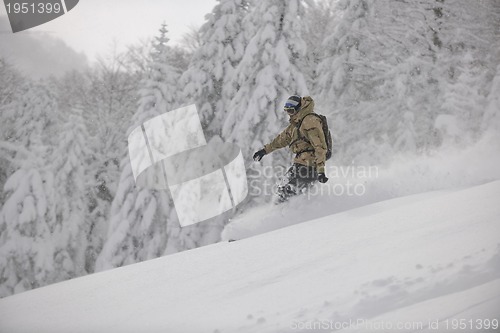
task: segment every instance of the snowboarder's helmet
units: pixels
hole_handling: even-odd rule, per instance
[[[291,95],[287,100],[285,104],[284,109],[289,115],[293,115],[294,114],[300,109],[301,103],[301,97],[297,95]]]

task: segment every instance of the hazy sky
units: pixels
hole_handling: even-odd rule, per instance
[[[63,39],[67,44],[78,52],[84,52],[91,61],[96,55],[110,51],[112,42],[116,41],[119,50],[143,38],[155,36],[163,20],[168,24],[169,37],[173,43],[178,42],[191,25],[199,26],[205,22],[204,16],[210,12],[216,4],[216,0],[80,0],[77,6],[66,14],[52,21],[29,30],[28,33],[39,32],[48,32],[51,36]],[[0,15],[7,15],[3,4],[0,9]]]

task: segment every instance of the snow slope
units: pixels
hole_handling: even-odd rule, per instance
[[[500,317],[500,180],[479,186],[453,191],[432,192],[385,201],[291,226],[231,243],[224,242],[26,292],[0,300],[0,332],[292,332],[329,331],[343,328],[348,331],[413,331],[421,329],[431,332],[442,331],[455,319],[492,320]],[[433,329],[437,323],[441,330]],[[475,331],[469,328],[460,332]]]

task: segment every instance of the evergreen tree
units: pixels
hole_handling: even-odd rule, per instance
[[[336,9],[342,11],[342,17],[336,25],[331,35],[327,37],[324,43],[326,47],[327,56],[321,63],[319,69],[321,73],[319,79],[320,93],[323,100],[336,106],[342,105],[338,98],[349,99],[355,100],[358,94],[362,94],[361,86],[354,86],[363,84],[360,79],[354,76],[361,70],[358,67],[356,73],[354,65],[361,65],[360,61],[365,55],[360,47],[367,39],[363,31],[367,26],[367,17],[369,10],[369,4],[363,0],[348,0],[340,2]]]
[[[308,2],[303,19],[304,24],[303,33],[303,37],[306,43],[307,47],[306,55],[302,63],[305,73],[307,85],[314,97],[320,90],[318,83],[320,73],[318,68],[319,64],[327,55],[326,50],[323,44],[325,40],[334,28],[336,23],[339,18],[335,9],[335,2],[332,0],[327,0],[323,1],[318,1]]]
[[[182,80],[184,88],[184,95],[188,103],[196,102],[203,126],[208,136],[220,135],[221,126],[229,109],[230,102],[235,96],[237,87],[234,76],[235,69],[241,60],[247,43],[243,25],[243,19],[248,13],[249,2],[245,0],[219,0],[205,24],[201,28],[199,32],[200,40],[200,45],[193,55],[189,68],[183,75]]]
[[[88,228],[86,231],[88,243],[85,259],[85,272],[92,272],[98,255],[102,249],[108,227],[111,204],[116,193],[120,176],[120,161],[127,156],[126,138],[125,134],[130,120],[137,108],[137,91],[144,73],[131,65],[128,53],[124,54],[113,52],[98,60],[95,67],[85,73],[69,73],[64,77],[54,83],[57,87],[59,104],[65,109],[78,114],[73,116],[79,118],[84,124],[86,145],[88,149],[83,153],[85,160],[85,217]]]
[[[223,138],[227,141],[233,141],[241,147],[245,156],[249,156],[253,151],[274,137],[286,124],[288,116],[283,111],[283,103],[289,95],[296,94],[304,96],[309,93],[302,70],[298,65],[298,59],[305,57],[306,45],[302,37],[302,26],[299,19],[304,13],[304,6],[299,0],[287,1],[257,2],[255,9],[244,20],[245,27],[257,27],[246,48],[244,56],[236,69],[235,78],[239,88],[230,105],[229,112],[224,122],[222,130]],[[280,161],[280,152],[269,156],[265,163],[271,163],[274,158]]]
[[[54,261],[56,254],[51,234],[54,223],[53,208],[54,201],[47,192],[51,192],[52,174],[44,167],[45,159],[29,155],[29,163],[24,163],[22,167],[9,177],[5,185],[4,190],[7,198],[0,212],[0,263],[0,297],[4,297],[15,293],[32,289],[56,281],[54,277],[57,268]],[[72,263],[62,261],[63,265]]]
[[[57,113],[53,110],[57,109],[55,94],[48,87],[41,84],[29,84],[25,89],[20,101],[15,109],[15,119],[10,130],[9,141],[30,150],[36,149],[40,147],[40,143],[49,143],[53,141],[55,132],[54,127],[56,123]]]
[[[466,1],[451,2],[440,0],[425,2],[418,1],[394,2],[384,0],[371,3],[363,0],[346,0],[338,3],[337,10],[343,11],[332,33],[325,41],[327,56],[319,65],[320,105],[328,105],[332,113],[334,140],[343,142],[337,157],[346,162],[363,155],[367,142],[392,145],[394,153],[401,150],[412,135],[418,152],[444,143],[438,134],[448,125],[448,133],[453,132],[450,126],[457,126],[457,133],[463,140],[467,136],[476,139],[488,89],[488,78],[491,74],[487,64],[491,59],[480,54],[492,54],[489,44],[494,43],[493,25],[476,22],[490,21],[495,7],[492,2],[486,1],[483,6],[476,6]],[[371,163],[386,161],[388,156],[374,156]],[[469,37],[463,36],[463,26],[472,27]],[[445,140],[449,143],[458,140]]]
[[[56,112],[56,105],[51,92],[38,85],[31,85],[16,110],[17,118],[14,123],[12,138],[15,154],[13,162],[18,168],[7,180],[3,189],[3,197],[5,201],[2,206],[0,213],[0,296],[6,296],[16,292],[24,291],[56,281],[62,277],[58,274],[59,264],[64,265],[69,263],[64,260],[56,261],[59,254],[52,235],[55,229],[55,210],[54,179],[48,158],[51,150],[47,142],[51,142],[50,134]]]
[[[23,84],[25,80],[17,70],[0,56],[0,110],[5,118],[6,117],[7,107],[17,100],[18,100],[22,90]],[[2,140],[6,139],[5,135],[7,132],[7,128],[3,122],[0,126],[1,126]]]
[[[439,109],[439,114],[436,119],[435,126],[439,132],[442,143],[463,145],[468,142],[470,142],[479,131],[479,127],[485,107],[486,97],[479,94],[479,79],[471,72],[471,68],[461,66],[460,70],[447,78],[446,82],[447,86],[442,96],[442,103]],[[454,66],[456,72],[458,70],[457,66]]]
[[[441,114],[448,115],[453,118],[459,133],[454,139],[446,141],[463,144],[471,140],[475,140],[480,136],[481,124],[494,71],[498,63],[495,50],[500,35],[496,18],[500,13],[498,5],[491,1],[485,1],[479,6],[469,1],[460,0],[454,2],[442,1],[436,12],[443,20],[440,29],[442,48],[438,61],[439,68],[443,80],[444,92],[439,110]]]
[[[96,263],[96,270],[102,270],[157,257],[164,253],[168,236],[167,229],[169,225],[179,223],[172,218],[172,205],[169,199],[163,192],[150,189],[141,189],[136,186],[129,158],[127,155],[122,161],[120,166],[122,170],[118,188],[111,207],[108,235],[102,251],[99,256]],[[162,25],[159,36],[154,41],[151,57],[152,61],[146,78],[142,83],[143,87],[140,91],[139,106],[127,134],[150,119],[173,109],[177,106],[179,72],[168,63],[169,56],[167,45],[168,39],[166,26]]]
[[[14,124],[16,120],[16,110],[20,108],[22,95],[26,86],[26,79],[21,76],[14,68],[0,56],[0,114],[2,118],[0,125],[0,190],[2,189],[7,179],[15,170],[12,161],[17,153],[11,149],[15,130]],[[4,201],[0,193],[0,204]]]
[[[234,77],[237,88],[237,93],[232,99],[229,107],[229,111],[222,126],[222,138],[226,141],[234,142],[241,148],[244,156],[250,156],[256,150],[272,139],[287,125],[288,116],[283,110],[283,105],[287,97],[294,94],[305,96],[309,94],[304,73],[308,71],[302,66],[306,53],[306,44],[302,37],[303,29],[301,19],[304,15],[305,10],[302,2],[298,0],[288,1],[281,0],[257,2],[252,10],[243,21],[244,28],[251,36],[242,59],[236,68]],[[285,149],[266,157],[262,164],[254,165],[255,169],[273,165],[277,168],[285,168],[290,162],[289,154]],[[265,193],[270,193],[264,189],[269,189],[280,175],[276,173],[272,177],[260,178],[254,185],[258,184]],[[249,176],[251,179],[257,170],[249,170]],[[254,199],[258,201],[266,200],[265,195]]]
[[[349,164],[355,157],[359,159],[363,151],[363,145],[380,142],[383,133],[374,128],[374,124],[383,124],[382,114],[369,102],[374,94],[373,85],[370,81],[377,69],[367,58],[369,54],[376,51],[381,52],[381,48],[374,44],[375,38],[368,37],[373,33],[369,28],[369,15],[373,10],[373,4],[364,0],[347,0],[339,2],[336,8],[341,14],[333,29],[323,43],[326,55],[319,65],[318,92],[320,105],[328,105],[327,111],[333,124],[332,128],[333,138],[337,146],[335,159]],[[371,118],[371,128],[366,128],[367,117]],[[352,128],[352,124],[356,124],[356,129]],[[357,143],[363,140],[363,144]],[[359,134],[364,131],[364,135]],[[373,152],[369,154],[373,157]]]
[[[79,276],[92,271],[92,257],[87,258],[87,249],[92,238],[92,230],[95,226],[95,222],[89,215],[87,198],[89,184],[91,184],[89,177],[89,169],[91,158],[91,153],[89,147],[89,136],[81,114],[81,110],[72,109],[61,127],[61,134],[59,138],[59,144],[53,155],[53,172],[55,176],[54,185],[57,191],[54,195],[57,199],[55,207],[55,216],[56,220],[52,237],[58,250],[58,255],[55,259],[56,265],[60,261],[69,261],[72,265],[62,265],[58,272],[63,276]]]

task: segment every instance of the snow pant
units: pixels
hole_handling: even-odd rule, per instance
[[[303,191],[309,188],[317,179],[318,175],[315,167],[294,163],[288,170],[285,176],[285,183],[277,188],[277,204],[288,200],[291,197],[303,193]]]

